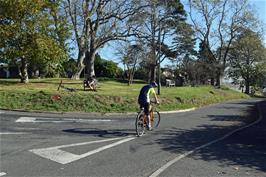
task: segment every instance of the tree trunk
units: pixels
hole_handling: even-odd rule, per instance
[[[73,74],[72,79],[79,80],[80,78],[81,73],[84,69],[85,67],[84,62],[85,56],[86,58],[85,54],[86,56],[86,51],[84,50],[80,50],[78,56],[78,69],[74,75]]]
[[[131,86],[133,84],[133,80],[134,74],[132,73],[131,75],[130,82]]]
[[[221,79],[220,81],[221,75],[221,73],[220,68],[217,68],[216,74],[215,78],[216,76],[216,81],[215,86],[218,88],[220,88],[221,84]]]
[[[129,74],[128,82],[128,86],[130,86],[132,83],[132,73]]]
[[[250,84],[248,80],[246,80],[245,83],[245,93],[248,94],[250,93]]]
[[[150,77],[150,82],[155,81],[156,81],[156,65],[152,64],[150,66],[150,75],[149,79]]]
[[[21,57],[21,67],[19,69],[19,74],[21,79],[21,83],[27,83],[29,82],[28,71],[28,65],[25,57]]]
[[[218,88],[220,88],[221,84],[220,77],[220,75],[217,75],[216,78],[216,85],[214,85]]]
[[[95,58],[95,54],[96,54],[95,50],[91,50],[86,52],[86,56],[85,60],[86,60],[87,78],[91,78],[91,77],[95,76],[94,64]]]
[[[211,80],[211,85],[214,86],[215,84],[214,85],[215,81],[215,80],[212,76],[210,80]]]
[[[247,68],[248,67],[246,71],[247,73],[246,72],[245,83],[245,93],[248,94],[250,93],[250,66],[249,68],[250,64],[250,60],[248,56],[247,58],[246,61]]]
[[[130,69],[128,72],[129,72],[128,75],[128,86],[130,86],[132,84],[133,80],[133,73]]]
[[[250,79],[249,74],[245,75],[247,76],[245,79],[245,93],[248,94],[250,93]]]

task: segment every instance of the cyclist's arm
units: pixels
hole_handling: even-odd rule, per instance
[[[156,92],[154,95],[156,103],[159,104],[159,102]]]
[[[156,93],[154,88],[151,89],[151,94],[154,96],[156,103],[159,103],[159,101]]]

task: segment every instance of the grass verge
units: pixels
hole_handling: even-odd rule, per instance
[[[130,86],[125,83],[111,80],[100,80],[97,92],[85,91],[83,89],[82,81],[76,81],[67,79],[63,79],[63,86],[70,88],[74,88],[76,92],[70,92],[61,88],[57,91],[60,79],[32,79],[30,84],[21,84],[17,79],[0,79],[0,108],[5,109],[15,109],[31,111],[71,112],[99,112],[103,113],[110,112],[134,112],[138,110],[137,98],[140,88],[145,84],[140,81]],[[166,111],[198,107],[234,99],[242,99],[247,98],[250,96],[228,89],[229,88],[216,89],[210,86],[202,86],[198,87],[173,87],[171,88],[161,87],[161,95],[159,96],[161,104],[157,107],[161,111]]]

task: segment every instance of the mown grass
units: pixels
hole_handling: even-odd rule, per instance
[[[69,92],[62,88],[58,92],[57,89],[61,79],[32,79],[29,84],[25,84],[19,83],[19,80],[13,79],[0,79],[0,108],[9,109],[17,109],[31,111],[45,111],[68,112],[99,112],[103,113],[108,112],[133,112],[138,110],[137,98],[140,89],[145,83],[140,81],[130,86],[126,85],[128,83],[111,80],[100,79],[97,92],[85,91],[83,89],[82,81],[63,79],[63,86],[70,88],[74,88],[76,92]],[[198,87],[173,87],[171,88],[161,87],[161,95],[159,96],[161,104],[158,107],[159,110],[164,111],[190,108],[194,107],[198,107],[233,99],[239,99],[248,98],[248,96],[244,94],[228,89],[229,88],[216,89],[210,86],[202,86]],[[60,95],[60,100],[53,99],[53,95]]]

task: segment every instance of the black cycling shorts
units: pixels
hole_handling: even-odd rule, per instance
[[[144,112],[147,116],[149,113],[149,108],[150,104],[148,102],[140,101],[139,101],[140,108],[144,108]]]

